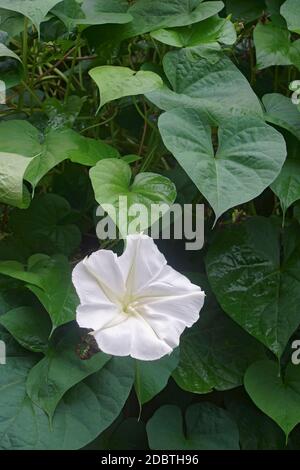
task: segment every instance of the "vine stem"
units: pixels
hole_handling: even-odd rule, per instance
[[[29,21],[27,17],[24,17],[24,28],[23,35],[22,54],[22,59],[24,70],[24,77],[25,81],[27,80],[28,72],[28,29]]]

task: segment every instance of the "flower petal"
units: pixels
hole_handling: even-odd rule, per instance
[[[122,272],[124,280],[125,281],[128,295],[134,296],[158,275],[167,262],[163,254],[159,251],[152,238],[144,234],[128,235],[125,251],[118,259],[118,263]]]
[[[125,285],[122,273],[118,264],[118,260],[117,255],[110,250],[98,250],[82,261],[89,272],[96,280],[108,299],[112,302],[120,302],[125,292]]]
[[[120,356],[130,356],[136,359],[143,360],[156,360],[167,354],[171,353],[172,349],[166,342],[160,339],[149,325],[141,318],[134,316],[128,316],[128,319],[121,324],[94,332],[93,335],[100,349],[104,352],[108,354]]]
[[[162,299],[156,298],[144,304],[138,306],[137,309],[146,321],[155,331],[159,332],[160,338],[164,341],[173,349],[179,345],[180,337],[186,327],[191,327],[199,318],[199,313],[203,305],[205,296],[199,287],[199,291],[191,292],[187,294],[170,297],[160,298]]]
[[[98,330],[105,327],[110,324],[117,321],[121,321],[121,314],[119,310],[115,304],[109,303],[103,303],[97,302],[96,304],[90,303],[82,304],[77,307],[76,318],[78,325],[82,328],[86,328],[94,330]]]
[[[77,264],[73,270],[72,275],[72,281],[75,287],[77,293],[79,297],[81,304],[96,304],[107,305],[109,309],[112,302],[108,299],[103,290],[95,278],[86,267],[84,260]]]

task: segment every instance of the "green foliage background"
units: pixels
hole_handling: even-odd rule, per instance
[[[292,364],[293,342],[300,337],[300,109],[297,103],[300,65],[300,6],[298,0],[152,0],[1,0],[0,5],[0,80],[6,84],[6,96],[0,105],[0,335],[7,347],[7,365],[0,365],[0,449],[265,449],[300,449],[300,366]],[[95,232],[97,206],[109,202],[116,205],[119,195],[129,195],[129,202],[205,203],[205,247],[199,252],[186,252],[182,242],[159,243],[170,264],[200,285],[208,295],[199,321],[183,335],[180,346],[171,356],[151,363],[110,356],[96,350],[74,321],[78,299],[70,278],[73,265],[100,246],[122,252],[122,242],[98,241]]]

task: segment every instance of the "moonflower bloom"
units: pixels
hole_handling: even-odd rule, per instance
[[[171,352],[179,344],[180,336],[186,327],[192,326],[199,319],[199,312],[203,305],[205,295],[199,286],[192,284],[186,277],[167,265],[167,261],[150,237],[142,234],[127,236],[125,252],[119,257],[110,250],[99,250],[77,264],[73,271],[73,283],[80,299],[80,304],[77,309],[77,321],[80,327],[94,330],[89,334],[93,335],[100,349],[106,353],[118,356],[130,356],[137,359],[150,361],[158,359]]]

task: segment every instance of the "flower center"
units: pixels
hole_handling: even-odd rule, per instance
[[[124,305],[124,310],[123,310],[125,314],[130,315],[138,315],[137,307],[138,303],[137,301],[132,301]]]

